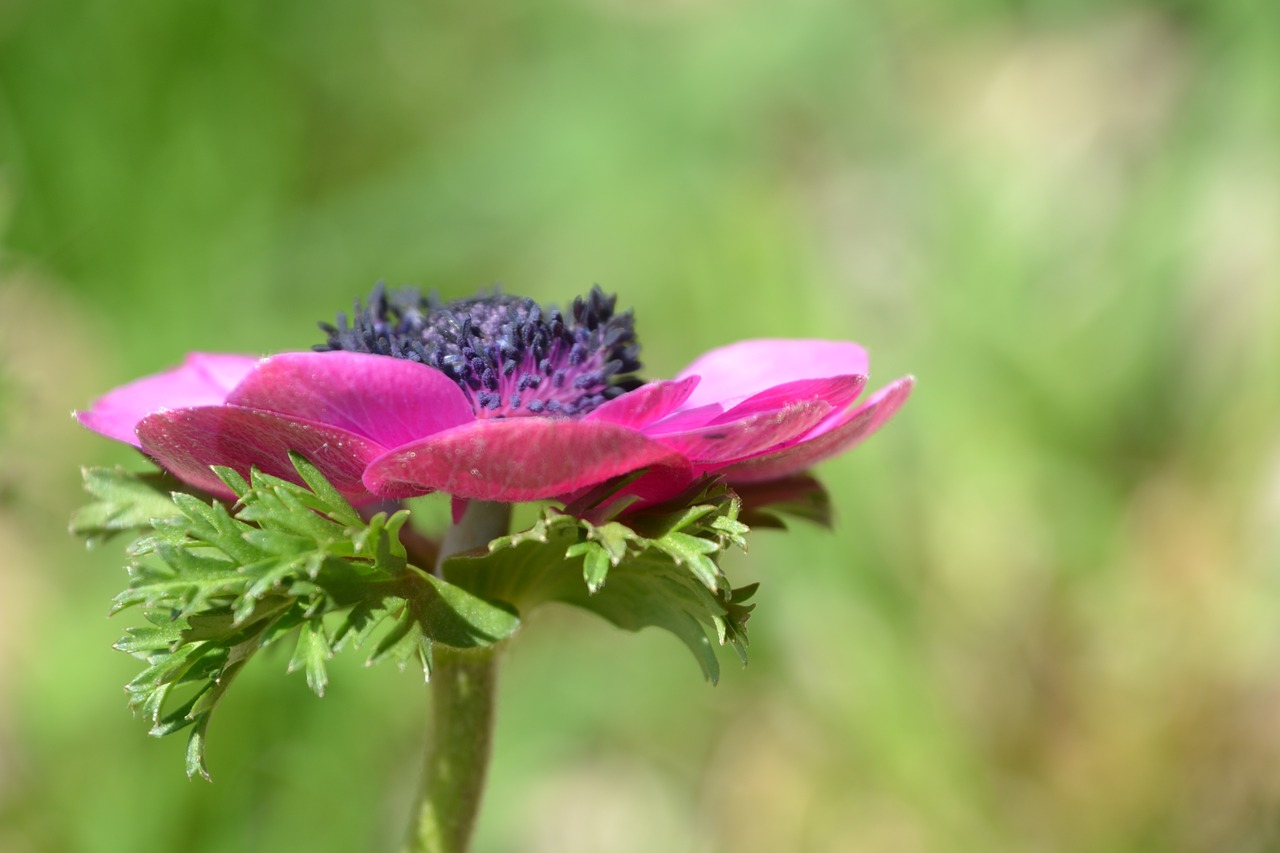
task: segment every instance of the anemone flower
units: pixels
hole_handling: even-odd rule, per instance
[[[642,383],[632,313],[615,313],[615,299],[595,288],[566,314],[524,298],[498,294],[443,303],[411,289],[388,294],[380,286],[352,318],[322,325],[328,340],[311,351],[263,357],[193,353],[176,369],[141,379],[109,392],[75,417],[87,428],[138,447],[179,478],[208,492],[230,494],[209,468],[220,464],[247,475],[251,466],[280,477],[297,478],[287,452],[303,453],[347,497],[357,503],[443,491],[457,498],[504,502],[563,498],[618,476],[641,473],[629,490],[655,500],[678,492],[706,473],[722,474],[730,483],[769,480],[801,471],[862,441],[894,413],[911,393],[912,377],[900,378],[855,406],[869,373],[866,352],[854,343],[820,340],[747,340],[709,351],[672,379]]]

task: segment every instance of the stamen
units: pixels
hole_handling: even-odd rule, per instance
[[[544,308],[532,300],[499,294],[445,302],[411,287],[390,292],[380,283],[372,290],[366,306],[357,301],[351,318],[340,312],[334,324],[319,323],[327,342],[313,347],[317,351],[349,351],[409,359],[438,369],[458,384],[471,400],[478,417],[503,417],[537,415],[580,416],[641,383],[633,374],[641,368],[631,311],[615,314],[616,297],[605,293],[596,285],[587,296],[575,298],[569,310],[569,322],[557,307]]]

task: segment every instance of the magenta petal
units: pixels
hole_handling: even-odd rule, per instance
[[[181,409],[153,414],[143,419],[137,430],[142,449],[179,478],[205,490],[225,495],[229,492],[208,466],[215,465],[228,466],[247,478],[251,468],[296,482],[300,481],[287,455],[291,449],[308,458],[344,496],[359,504],[373,499],[360,480],[366,465],[386,449],[350,432],[328,425],[291,420],[273,413],[227,405]]]
[[[711,425],[676,433],[653,436],[654,440],[678,451],[698,465],[716,467],[766,451],[801,435],[814,427],[833,410],[829,404],[821,400],[797,402],[784,408],[752,414],[729,423]]]
[[[677,412],[657,422],[650,425],[643,430],[646,434],[653,435],[674,433],[686,431],[707,425],[724,413],[724,407],[717,403],[713,403]]]
[[[855,343],[821,340],[791,339],[756,339],[743,341],[709,351],[697,359],[680,373],[678,379],[695,374],[701,377],[700,383],[685,404],[688,409],[714,402],[736,401],[781,384],[799,380],[868,373],[868,362],[865,350]]]
[[[597,505],[586,507],[584,517],[588,517],[614,506],[619,502],[640,506],[665,501],[678,495],[690,487],[699,475],[688,460],[672,457],[660,465],[651,467],[637,478],[628,482]],[[556,498],[569,504],[582,498],[584,494],[600,485],[596,484]]]
[[[691,376],[681,380],[666,380],[649,383],[604,403],[585,416],[583,421],[602,421],[640,429],[659,420],[672,412],[686,400],[698,382],[698,377]]]
[[[875,431],[897,411],[909,396],[914,384],[914,377],[906,376],[880,390],[860,406],[845,413],[835,426],[815,437],[795,443],[783,449],[767,453],[730,465],[719,472],[732,482],[753,482],[774,479],[802,471],[821,461],[851,448]]]
[[[224,394],[229,393],[262,360],[256,357],[233,354],[190,353],[184,361],[184,366],[205,377],[211,386],[221,389]]]
[[[545,499],[567,494],[586,486],[645,467],[687,464],[678,454],[634,430],[610,423],[531,417],[477,421],[395,449],[372,462],[363,479],[369,490],[384,497],[404,497],[440,490],[458,497],[508,502]]]
[[[279,413],[297,419],[327,424],[364,437],[387,447],[395,447],[473,420],[475,414],[460,388],[439,370],[422,364],[386,356],[344,352],[294,352],[266,358],[227,398],[230,404]]]
[[[820,400],[827,403],[836,412],[843,410],[856,399],[865,384],[866,376],[857,374],[816,379],[806,379],[783,383],[751,396],[710,421],[709,426],[731,422],[745,416],[764,411],[776,410],[797,402]]]
[[[469,499],[456,497],[451,498],[451,523],[456,526],[460,524],[470,504]]]
[[[96,400],[89,410],[73,413],[78,421],[89,429],[135,446],[141,446],[134,430],[146,415],[161,410],[221,404],[231,390],[259,362],[256,357],[222,354],[190,353],[179,368],[139,379],[111,391]]]

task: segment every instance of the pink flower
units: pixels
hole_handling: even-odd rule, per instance
[[[748,340],[707,352],[673,379],[641,384],[629,375],[639,368],[631,315],[614,313],[614,300],[597,290],[574,303],[571,318],[523,299],[498,295],[443,304],[410,291],[389,296],[379,289],[349,327],[342,316],[318,352],[294,352],[263,358],[195,353],[175,370],[141,379],[111,391],[75,417],[89,429],[135,445],[181,479],[206,491],[229,494],[208,466],[226,465],[245,475],[254,466],[269,474],[295,479],[287,451],[303,453],[350,499],[357,503],[443,491],[460,498],[510,502],[563,497],[612,478],[647,469],[631,489],[654,500],[677,492],[705,473],[719,473],[732,482],[769,480],[801,471],[860,442],[889,418],[911,393],[912,377],[900,378],[855,406],[868,374],[866,354],[857,344],[817,340]]]

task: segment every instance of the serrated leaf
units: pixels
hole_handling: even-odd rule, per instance
[[[290,452],[289,457],[295,468],[314,496],[322,503],[327,514],[348,524],[355,525],[359,523],[360,516],[347,500],[329,482],[315,466],[301,454]]]
[[[457,648],[468,648],[490,646],[507,638],[519,627],[520,621],[513,608],[505,608],[476,596],[462,588],[432,575],[423,575],[424,579],[435,594],[423,594],[412,606],[428,637],[432,640]]]
[[[621,628],[632,631],[652,626],[667,630],[681,640],[694,656],[706,679],[712,683],[718,682],[720,668],[714,647],[699,616],[703,615],[709,623],[714,607],[699,607],[696,598],[681,594],[681,587],[689,581],[668,560],[645,558],[625,561],[614,569],[605,588],[591,596],[567,596],[561,600],[594,612]]]
[[[596,593],[605,583],[609,569],[612,564],[609,553],[598,542],[579,542],[567,549],[566,556],[570,558],[582,557],[584,570],[583,577],[589,592]]]
[[[273,557],[290,557],[305,554],[315,550],[315,539],[303,536],[276,530],[250,529],[243,534],[245,540],[256,548]]]
[[[445,560],[442,579],[410,565],[399,533],[408,516],[406,510],[365,520],[304,460],[294,460],[305,486],[254,471],[249,482],[220,471],[240,501],[232,508],[182,493],[169,496],[161,515],[139,529],[131,545],[130,588],[116,598],[117,608],[140,604],[151,627],[128,630],[117,646],[145,662],[143,672],[129,684],[130,704],[146,715],[158,736],[189,728],[187,772],[207,776],[203,750],[211,717],[236,675],[261,648],[291,637],[290,670],[304,669],[310,689],[322,695],[328,683],[327,661],[337,650],[370,644],[370,661],[418,662],[429,675],[434,642],[461,648],[493,645],[512,635],[520,624],[518,613],[545,601],[560,601],[585,608],[630,631],[653,625],[671,632],[690,649],[707,679],[719,678],[716,644],[732,646],[744,659],[751,587],[731,591],[717,563],[727,548],[743,546],[746,531],[735,495],[715,480],[702,481],[679,500],[617,517],[626,502],[594,503],[590,521],[548,507],[528,529],[493,541],[487,554],[472,552]]]
[[[87,486],[120,517],[122,529],[134,529],[128,588],[115,598],[114,610],[139,605],[149,625],[128,629],[116,646],[144,662],[143,670],[127,686],[131,706],[147,717],[157,737],[192,727],[188,748],[188,773],[207,776],[203,751],[209,720],[236,675],[259,650],[288,637],[293,639],[288,669],[304,669],[310,689],[322,695],[328,684],[327,662],[336,649],[366,641],[374,645],[373,657],[430,666],[432,641],[464,647],[491,645],[510,635],[520,623],[511,607],[493,604],[409,565],[399,534],[409,513],[379,514],[366,523],[306,460],[296,459],[303,485],[255,472],[247,483],[226,469],[217,472],[240,499],[232,509],[181,491],[162,496],[124,471],[87,475]],[[109,514],[99,507],[88,516],[90,534],[100,530]],[[326,621],[339,627],[329,637]]]
[[[402,599],[390,598],[377,602],[366,600],[358,602],[348,611],[346,617],[335,631],[333,636],[332,645],[335,650],[340,651],[350,648],[360,648],[376,630],[379,624],[389,616],[393,610],[397,610],[405,604]]]
[[[747,527],[737,520],[739,506],[735,496],[720,483],[702,483],[684,497],[701,503],[680,506],[666,505],[608,520],[583,520],[548,507],[529,529],[493,541],[488,554],[455,555],[443,563],[444,577],[488,600],[508,601],[522,613],[547,601],[560,601],[587,609],[630,631],[653,625],[673,633],[690,649],[707,679],[715,682],[720,670],[714,649],[717,644],[732,646],[740,656],[745,654],[745,622],[751,607],[736,603],[717,561],[727,548],[740,546]]]
[[[615,521],[611,521],[601,525],[592,525],[589,530],[589,537],[600,544],[607,554],[611,564],[616,565],[626,556],[629,541],[634,538],[635,534],[631,529],[622,524]]]
[[[207,781],[211,781],[211,777],[208,771],[205,760],[205,745],[210,717],[206,716],[193,727],[189,736],[185,756],[185,767],[187,778],[193,778],[198,775]]]
[[[719,590],[719,568],[707,556],[716,553],[720,550],[720,545],[716,542],[679,532],[671,532],[658,540],[654,540],[657,547],[669,555],[679,564],[686,565],[711,592]]]
[[[125,634],[113,647],[120,651],[136,656],[140,654],[145,655],[150,652],[169,649],[182,639],[183,623],[173,622],[168,626],[137,627],[128,629]]]
[[[142,531],[151,528],[155,520],[180,514],[171,500],[170,491],[178,482],[167,475],[157,472],[137,474],[118,468],[97,468],[83,469],[84,487],[96,500],[75,512],[71,519],[70,532],[87,539],[90,544],[99,544],[114,535],[128,531]]]
[[[221,466],[212,466],[215,475],[239,498],[249,491],[250,485],[239,473],[229,467]]]
[[[161,719],[156,720],[153,726],[148,732],[150,736],[160,738],[178,732],[192,725],[196,718],[191,711],[199,700],[201,695],[191,697],[184,705],[172,710]]]
[[[300,668],[304,669],[308,685],[318,697],[323,697],[328,682],[327,661],[332,658],[333,654],[321,620],[317,618],[306,622],[301,626],[295,649],[288,666],[288,671],[293,672]]]
[[[418,621],[407,606],[395,620],[392,626],[377,643],[366,662],[367,665],[373,665],[389,659],[399,663],[402,669],[404,662],[413,652],[419,642],[424,638]]]

